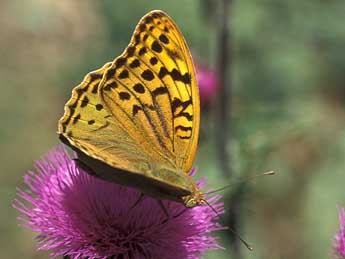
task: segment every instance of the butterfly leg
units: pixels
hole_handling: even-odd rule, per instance
[[[174,219],[180,216],[188,210],[188,208],[184,208],[182,211],[173,216]]]
[[[134,204],[130,207],[129,211],[131,211],[133,209],[144,199],[145,196],[142,192],[139,197]]]
[[[163,203],[162,200],[157,200],[157,201],[159,205],[162,209],[164,213],[167,217],[167,218],[163,223],[172,218],[167,209]]]

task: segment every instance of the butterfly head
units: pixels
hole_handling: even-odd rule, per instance
[[[189,195],[184,197],[183,198],[184,203],[187,208],[192,208],[199,205],[204,205],[205,203],[204,197],[203,194],[200,189],[198,189],[195,185],[195,188],[192,194]]]

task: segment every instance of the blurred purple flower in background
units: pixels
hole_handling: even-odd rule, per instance
[[[82,171],[75,163],[63,147],[59,147],[54,149],[41,160],[36,162],[37,173],[29,172],[23,177],[30,190],[26,192],[18,190],[19,198],[15,200],[14,207],[24,215],[22,225],[39,233],[37,237],[39,250],[51,250],[51,256],[64,255],[74,259],[81,258],[97,259],[116,258],[134,258],[195,259],[202,255],[205,250],[222,248],[216,243],[216,237],[208,236],[212,232],[223,228],[216,221],[217,216],[208,206],[199,206],[192,209],[187,209],[181,204],[169,201],[164,201],[165,206],[170,215],[177,215],[184,210],[186,211],[175,218],[169,220],[155,199],[147,197],[132,209],[132,205],[137,201],[140,194],[137,190],[100,180]],[[219,214],[223,213],[223,203],[219,201],[220,196],[215,196],[207,200]],[[201,188],[206,184],[204,180],[200,180],[198,184]]]
[[[195,62],[196,75],[199,87],[201,103],[202,105],[206,105],[209,104],[217,93],[219,88],[218,76],[215,70],[212,69],[205,65],[202,65]]]
[[[337,257],[338,258],[345,259],[345,209],[343,208],[339,210],[339,214],[340,228],[335,237],[334,246],[334,250]]]

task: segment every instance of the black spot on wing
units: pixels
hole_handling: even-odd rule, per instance
[[[78,95],[78,98],[80,98],[83,93],[87,91],[86,90],[85,88],[77,88],[76,91]]]
[[[161,14],[156,12],[152,14],[153,19],[154,18],[158,18],[161,17]]]
[[[152,44],[151,46],[152,50],[158,53],[161,53],[163,49],[161,45],[155,40]]]
[[[153,22],[153,18],[150,16],[148,16],[146,17],[144,22],[148,24],[148,23],[152,23]]]
[[[162,33],[159,37],[159,40],[165,44],[168,44],[169,43],[169,39],[163,34]]]
[[[184,102],[177,98],[175,98],[172,103],[171,107],[174,115],[174,118],[181,117],[185,117],[188,121],[192,121],[193,119],[193,115],[189,114],[186,110],[189,105],[192,105],[192,101],[191,99]],[[178,108],[182,108],[181,109],[180,111],[176,113],[176,112]]]
[[[119,95],[120,99],[123,100],[129,100],[131,96],[130,95],[128,92],[120,92]]]
[[[101,104],[97,104],[96,107],[97,110],[99,111],[103,109],[103,105]]]
[[[190,84],[191,82],[189,73],[187,72],[183,75],[182,76],[179,70],[178,72],[178,70],[174,68],[171,72],[172,73],[170,73],[173,79],[179,81],[180,81],[186,84]]]
[[[135,46],[139,44],[140,40],[140,33],[136,33],[138,34],[135,34],[134,39],[134,44]]]
[[[147,51],[146,47],[142,47],[139,51],[138,53],[140,56],[144,55]]]
[[[97,80],[102,79],[103,75],[103,74],[96,72],[92,73],[89,74],[90,78],[90,81],[94,81]]]
[[[161,67],[159,72],[158,75],[160,79],[163,79],[166,75],[170,75],[173,80],[176,81],[180,81],[186,84],[190,84],[191,82],[190,75],[187,71],[183,76],[176,68],[172,69],[172,71],[171,72],[166,69],[166,67]]]
[[[152,57],[150,60],[151,65],[154,65],[158,63],[158,61],[156,57]]]
[[[66,128],[69,123],[71,120],[75,112],[75,111],[76,103],[73,104],[75,107],[72,107],[72,105],[70,106],[66,106],[66,107],[69,111],[69,116],[63,124],[62,122],[62,128],[63,130],[61,131],[66,132]]]
[[[192,127],[187,127],[180,125],[176,127],[175,126],[175,131],[179,130],[186,131],[184,132],[192,131]]]
[[[185,110],[188,106],[192,104],[192,101],[190,99],[184,102],[183,102],[179,99],[178,98],[174,98],[174,100],[172,102],[172,109],[174,113],[177,109],[177,108],[182,107],[182,110]]]
[[[127,57],[132,57],[134,55],[135,51],[135,47],[131,46],[127,48]],[[139,37],[140,37],[140,36],[138,33]]]
[[[130,65],[131,68],[135,68],[140,66],[140,61],[137,59],[136,59],[132,61]]]
[[[159,87],[155,89],[152,91],[152,95],[155,97],[159,95],[168,94],[168,90],[166,86],[163,86]]]
[[[93,86],[92,87],[92,91],[90,91],[94,94],[96,94],[98,90],[98,82],[92,82]]]
[[[154,79],[154,75],[152,71],[148,69],[144,70],[146,71],[143,71],[141,75],[143,79],[147,80],[148,81],[152,81]]]
[[[132,114],[134,115],[138,113],[138,111],[143,110],[146,108],[152,111],[156,110],[155,109],[155,107],[153,105],[149,104],[143,104],[143,106],[140,106],[135,104],[134,106],[133,104],[132,110]]]
[[[146,25],[145,24],[141,24],[139,27],[139,31],[142,32],[146,30]]]
[[[121,79],[124,79],[129,77],[129,73],[128,70],[124,69],[119,75],[118,77]]]
[[[187,112],[179,112],[178,114],[174,116],[175,118],[180,117],[184,117],[189,121],[193,121],[193,115],[192,115]]]
[[[138,93],[145,93],[145,89],[143,85],[140,83],[136,83],[138,84],[134,85],[133,89]]]
[[[106,80],[109,80],[114,77],[115,73],[115,68],[110,68],[112,69],[107,70],[106,74],[105,78],[106,76]]]
[[[135,105],[133,105],[132,110],[132,115],[134,116],[141,110],[142,110],[141,106]]]
[[[110,90],[114,89],[118,87],[117,83],[113,81],[114,82],[108,83],[108,84],[104,86],[104,90],[107,91],[112,91]]]
[[[72,124],[76,124],[77,122],[81,117],[81,115],[79,114],[73,118]]]
[[[190,139],[192,137],[190,136],[180,136],[178,135],[179,138],[184,139]]]
[[[163,79],[167,74],[168,76],[169,72],[166,68],[167,67],[161,67],[158,75],[160,79]]]
[[[81,103],[80,107],[82,107],[82,108],[86,106],[87,106],[87,105],[89,102],[89,100],[87,96],[83,96],[85,97],[81,100]]]
[[[119,68],[126,64],[126,58],[117,58],[117,60],[115,62],[116,68]]]

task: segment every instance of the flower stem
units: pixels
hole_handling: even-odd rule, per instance
[[[232,50],[231,41],[231,34],[229,20],[229,16],[231,4],[231,0],[220,0],[218,14],[219,14],[218,51],[218,68],[220,89],[218,105],[218,128],[217,140],[219,149],[218,150],[223,176],[228,179],[231,175],[231,159],[229,146],[232,132],[231,125],[231,117],[232,105],[231,94],[232,96],[231,63]]]
[[[220,90],[218,104],[218,117],[217,128],[219,132],[217,133],[218,154],[223,175],[228,181],[232,174],[230,146],[232,134],[231,122],[232,102],[232,60],[233,54],[231,23],[230,21],[232,8],[232,0],[219,0],[218,3],[219,30],[218,35],[218,69]],[[233,230],[238,231],[239,221],[241,217],[239,208],[241,197],[236,197],[240,199],[231,204],[227,219],[228,226]],[[235,235],[231,235],[231,242],[234,258],[240,259],[243,258],[241,252],[241,244],[240,239]],[[240,194],[242,190],[238,190]]]

